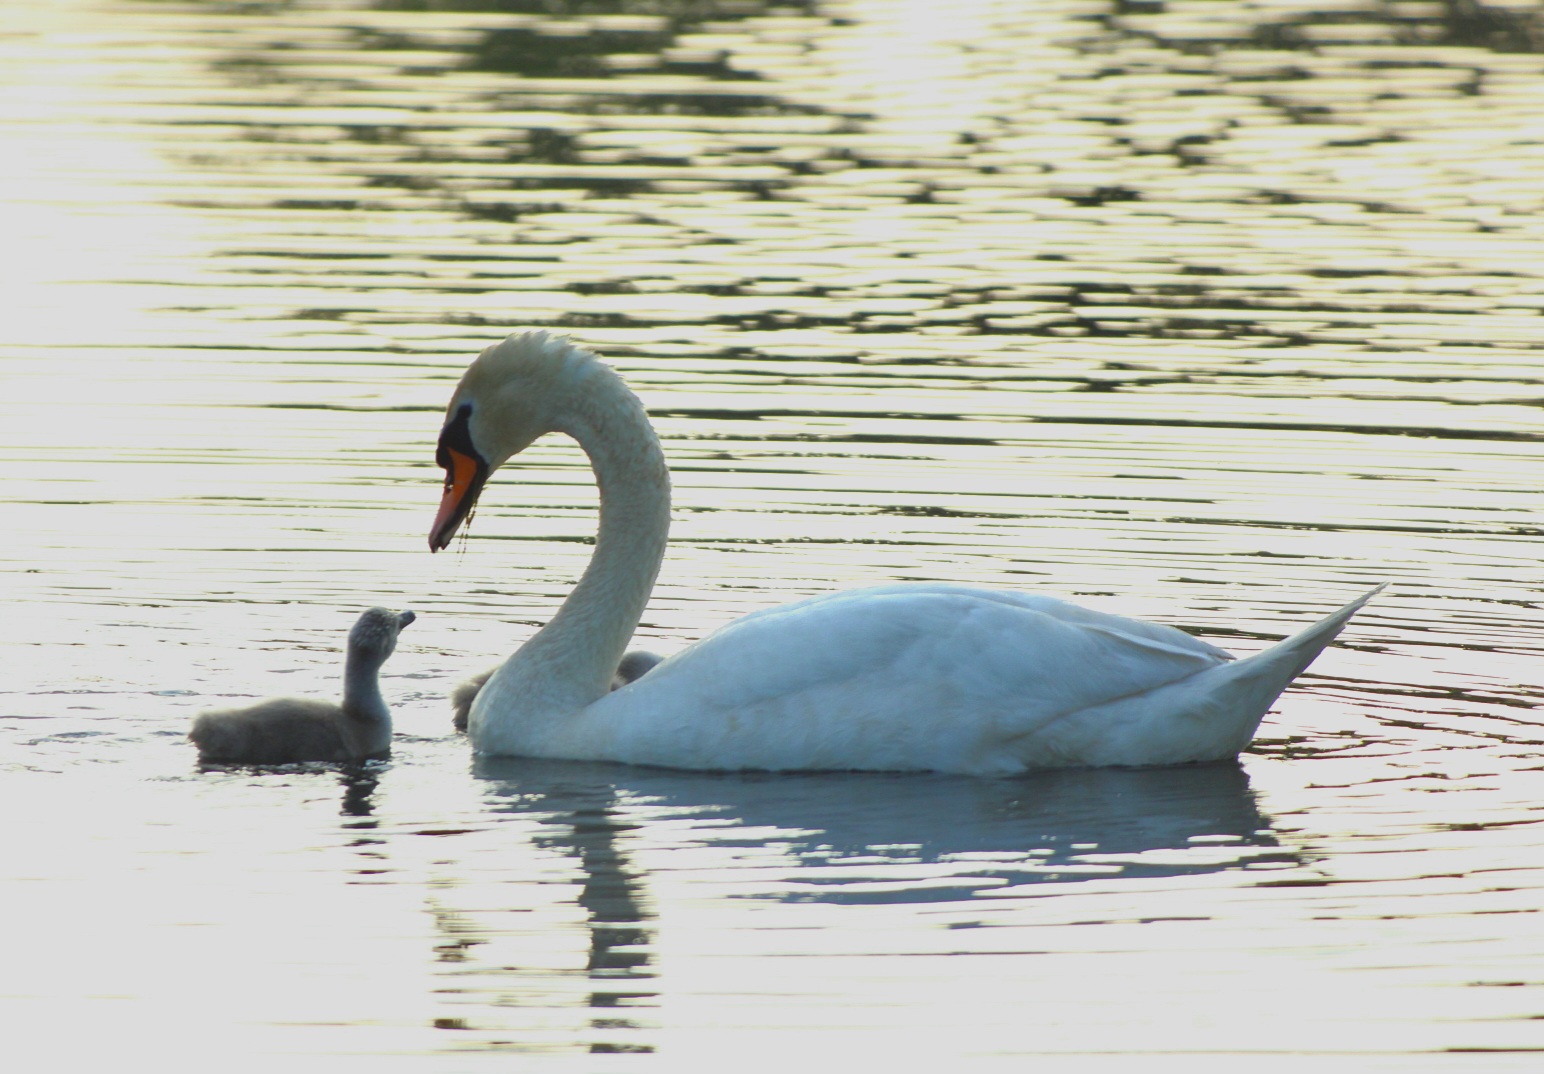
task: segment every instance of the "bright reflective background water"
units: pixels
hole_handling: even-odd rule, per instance
[[[5,910],[0,1009],[10,1051],[59,1070],[67,1058],[155,1054],[164,1066],[325,1060],[329,1069],[604,1071],[802,1064],[1097,1069],[1181,1058],[1195,1069],[1536,1070],[1544,1047],[1544,642],[1540,407],[1544,394],[1544,19],[1532,4],[1252,2],[181,3],[12,0],[0,7],[0,342],[4,613],[0,618],[0,904]],[[543,442],[490,488],[468,542],[429,556],[439,414],[462,367],[483,345],[527,324],[566,329],[603,352],[639,388],[665,439],[678,490],[672,549],[639,640],[669,652],[744,611],[835,587],[903,579],[952,579],[1049,591],[1254,650],[1384,578],[1396,583],[1285,696],[1238,767],[1060,773],[1006,782],[911,776],[725,776],[472,758],[450,729],[445,694],[545,621],[583,565],[594,520],[590,476],[572,445]],[[419,611],[384,677],[399,729],[393,761],[363,769],[198,770],[184,734],[193,712],[229,698],[335,690],[343,631],[375,602]]]

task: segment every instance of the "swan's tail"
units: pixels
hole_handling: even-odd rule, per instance
[[[1356,612],[1387,586],[1385,582],[1304,630],[1267,649],[1244,658],[1223,663],[1141,695],[1121,699],[1078,713],[1074,719],[1086,729],[1082,736],[1098,741],[1085,743],[1086,758],[1099,765],[1159,765],[1232,759],[1249,744],[1266,712],[1289,683],[1306,668],[1336,636]],[[1065,732],[1079,733],[1069,725]]]
[[[1238,720],[1235,754],[1248,744],[1271,705],[1286,687],[1314,661],[1322,651],[1340,632],[1355,613],[1388,586],[1386,581],[1307,628],[1267,649],[1223,666],[1210,673],[1233,681],[1234,691],[1229,691],[1234,720]]]

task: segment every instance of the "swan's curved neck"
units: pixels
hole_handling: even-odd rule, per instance
[[[554,617],[501,668],[479,698],[477,708],[493,705],[532,721],[562,719],[608,693],[612,677],[649,599],[668,541],[670,494],[668,470],[661,447],[641,403],[614,372],[597,364],[587,381],[581,400],[555,427],[574,438],[589,457],[599,489],[599,526],[593,553],[584,575]]]
[[[347,717],[364,722],[381,722],[389,719],[389,709],[380,691],[378,673],[384,661],[351,647],[346,656],[342,709]]]

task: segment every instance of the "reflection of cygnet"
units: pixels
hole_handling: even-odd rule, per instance
[[[379,690],[378,670],[395,650],[398,633],[417,618],[411,610],[396,612],[376,606],[365,611],[349,632],[342,703],[298,698],[271,698],[245,707],[205,711],[196,717],[189,736],[198,748],[201,763],[279,764],[306,761],[351,761],[388,755],[392,736],[390,712]]]
[[[665,658],[661,655],[642,650],[633,650],[624,654],[613,676],[610,689],[614,691],[640,678]],[[492,668],[461,683],[453,691],[450,698],[453,709],[453,725],[457,731],[466,731],[471,705],[478,692],[497,668]]]

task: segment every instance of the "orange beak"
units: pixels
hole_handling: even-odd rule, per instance
[[[439,453],[439,462],[447,471],[442,500],[431,529],[429,543],[431,552],[442,550],[448,545],[462,523],[470,516],[487,477],[487,466],[480,458],[442,444]]]

